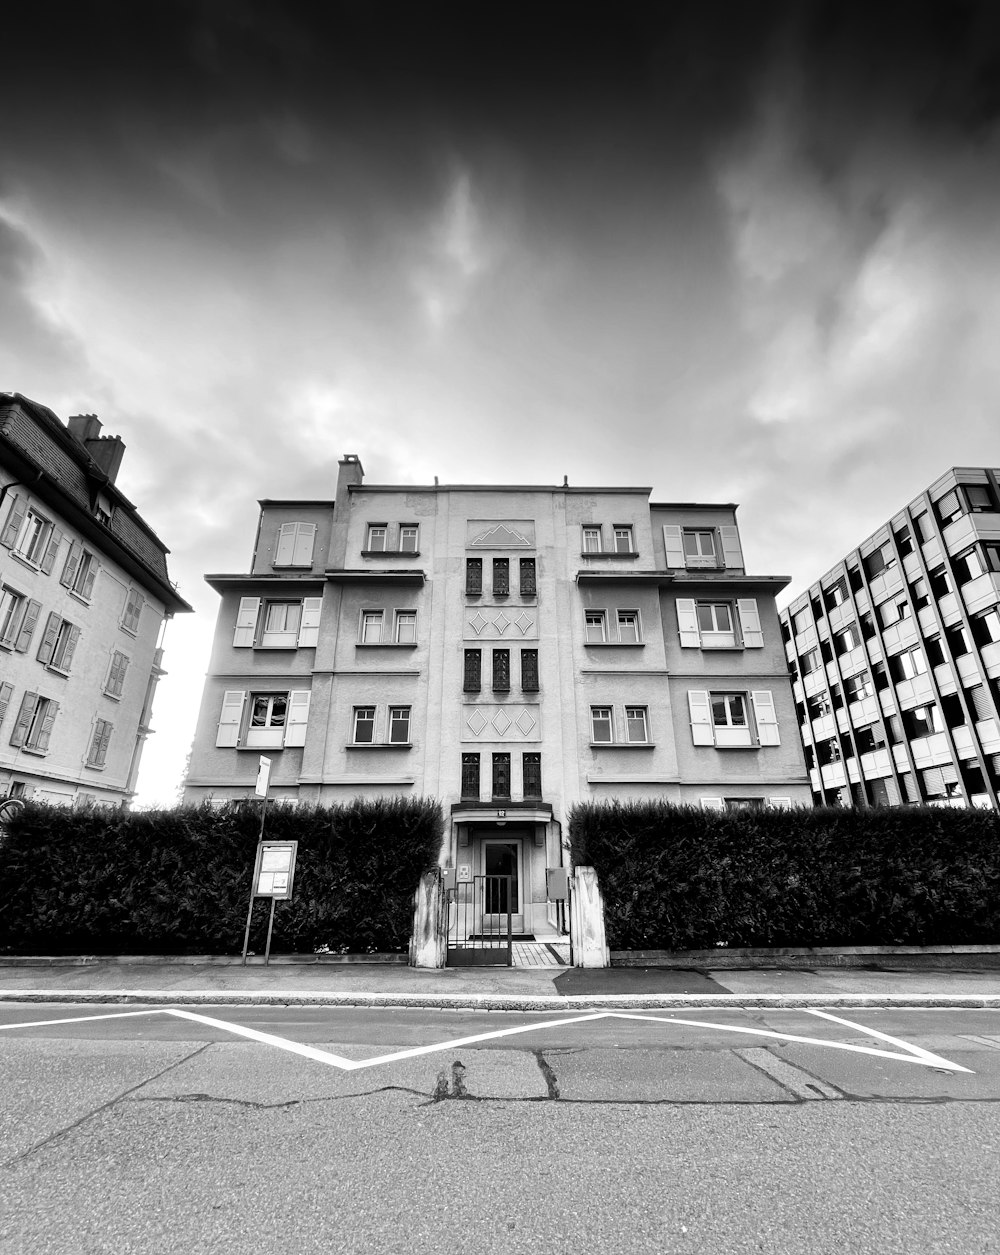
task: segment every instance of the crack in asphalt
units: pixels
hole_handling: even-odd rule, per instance
[[[556,1074],[540,1049],[533,1052],[540,1070],[546,1082],[548,1100],[560,1100],[560,1091]]]

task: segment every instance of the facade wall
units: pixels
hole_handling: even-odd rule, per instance
[[[485,868],[491,841],[517,849],[525,926],[537,930],[553,919],[544,895],[545,867],[561,866],[567,814],[576,802],[593,799],[663,797],[713,805],[746,803],[805,804],[809,796],[774,603],[781,579],[748,580],[740,564],[723,565],[721,527],[739,542],[733,507],[650,507],[648,489],[365,485],[356,459],[345,458],[334,502],[297,510],[295,503],[263,503],[254,569],[249,575],[208,577],[223,598],[185,796],[191,801],[245,796],[253,788],[260,753],[272,756],[272,796],[333,804],[360,795],[408,793],[439,797],[449,821],[442,861],[472,875]],[[695,601],[707,588],[716,601],[755,598],[766,648],[748,648],[741,634],[725,652],[680,647],[676,626],[677,584]],[[748,744],[730,750],[693,743],[687,689],[698,683],[707,694],[717,680],[746,694]],[[662,528],[693,515],[702,529],[718,529],[719,565],[711,572],[668,566]],[[260,636],[266,602],[310,602],[319,608],[315,636],[268,646]],[[280,528],[311,521],[331,537],[328,550],[298,574],[273,567]],[[274,754],[250,735],[273,693],[287,693],[288,731],[293,699],[309,712],[303,737],[275,731]],[[783,737],[758,736],[750,691],[770,693]]]
[[[1000,767],[1000,500],[996,469],[953,467],[789,605],[780,615],[787,657],[794,676],[793,693],[814,799],[819,804],[852,805],[926,804],[996,806]]]
[[[0,795],[15,794],[58,803],[127,803],[134,791],[143,743],[149,733],[153,695],[162,670],[162,626],[168,614],[187,605],[160,586],[159,572],[147,573],[141,559],[124,566],[128,554],[119,543],[121,536],[139,536],[143,550],[156,547],[150,534],[122,503],[118,494],[52,414],[29,402],[12,403],[5,401],[4,430],[14,432],[20,443],[0,444]],[[72,489],[72,474],[91,474],[102,487],[94,496],[94,520],[55,482],[57,475]],[[37,466],[27,461],[28,452],[40,459]],[[101,426],[90,418],[90,431]]]

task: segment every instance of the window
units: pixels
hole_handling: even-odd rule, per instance
[[[478,800],[480,795],[480,753],[463,753],[461,757],[461,795],[463,799]]]
[[[929,603],[929,594],[926,582],[922,577],[917,577],[911,586],[910,590],[914,605],[917,610],[924,609]]]
[[[875,724],[862,727],[856,730],[855,737],[859,754],[865,754],[885,747],[886,741],[879,725]]]
[[[50,613],[48,617],[40,646],[37,655],[38,660],[53,670],[65,673],[69,671],[80,632],[78,627],[54,613]]]
[[[522,772],[523,794],[524,798],[542,798],[540,752],[527,752],[522,755]]]
[[[224,694],[216,741],[216,746],[237,748],[276,749],[304,745],[311,695],[309,690],[290,691],[246,692],[239,690],[227,690]]]
[[[966,513],[973,512],[992,511],[994,507],[989,489],[986,485],[964,484],[947,493],[937,503],[938,514],[943,528]]]
[[[20,530],[12,547],[17,556],[36,567],[40,567],[45,556],[50,539],[53,535],[53,524],[33,509],[29,508],[25,512]]]
[[[106,761],[107,751],[113,729],[113,725],[108,721],[97,718],[87,754],[86,765],[92,768],[104,768]]]
[[[648,741],[647,708],[643,706],[625,706],[626,740],[631,743],[644,743]]]
[[[993,543],[985,543],[983,546],[983,551],[987,568],[991,571],[996,572],[1000,572],[1000,545]]]
[[[492,686],[494,692],[508,692],[510,688],[510,651],[506,649],[493,649],[492,654],[493,681]]]
[[[831,701],[829,697],[826,693],[820,693],[807,698],[806,704],[807,713],[810,720],[816,720],[831,714],[833,709]]]
[[[387,526],[383,524],[369,524],[367,531],[366,551],[371,552],[385,552],[387,547]]]
[[[935,703],[928,703],[903,712],[903,722],[908,738],[913,739],[924,737],[944,730],[944,725],[940,709]]]
[[[399,644],[416,644],[416,632],[415,628],[416,618],[416,612],[409,610],[397,610],[395,614],[394,637],[395,642]]]
[[[640,643],[639,616],[637,611],[617,611],[618,637],[620,643],[629,644],[635,644]]]
[[[888,542],[864,559],[864,566],[869,579],[873,578],[894,566],[896,561],[891,545]]]
[[[808,675],[820,668],[821,664],[821,660],[819,652],[816,647],[807,651],[801,656],[800,663],[801,674],[804,676]]]
[[[925,673],[927,669],[925,660],[922,650],[918,645],[895,656],[890,662],[897,682],[914,678],[916,675]]]
[[[466,649],[464,653],[464,676],[463,691],[468,692],[479,692],[481,688],[481,649]]]
[[[995,509],[989,488],[985,485],[969,484],[962,486],[970,512],[989,512]]]
[[[510,798],[510,761],[511,757],[509,752],[501,752],[492,754],[492,794],[494,798]]]
[[[313,563],[314,544],[316,532],[316,524],[303,522],[285,522],[279,528],[273,564],[276,567],[311,567]]]
[[[874,696],[875,691],[872,679],[866,671],[844,679],[844,687],[848,702],[858,701]]]
[[[601,553],[603,548],[602,541],[602,528],[598,525],[589,525],[583,527],[583,553]]]
[[[697,745],[713,745],[718,748],[730,748],[780,745],[780,737],[772,692],[768,690],[754,690],[749,693],[738,691],[713,691],[689,690],[688,697],[693,743]]]
[[[934,530],[932,522],[928,514],[925,512],[914,516],[913,521],[915,530],[918,537],[922,543],[929,541],[934,536]]]
[[[115,699],[120,698],[123,690],[125,677],[129,663],[129,658],[123,653],[119,651],[113,651],[108,675],[105,681],[104,688],[105,694]]]
[[[375,730],[375,707],[354,707],[353,743],[358,744],[374,744]]]
[[[610,707],[602,706],[591,707],[592,731],[592,742],[597,743],[609,743],[613,741],[612,730],[612,711]]]
[[[59,581],[76,596],[85,601],[90,600],[99,564],[95,555],[78,541],[73,540]]]
[[[51,733],[59,706],[57,702],[34,693],[26,692],[23,697],[21,706],[10,737],[10,744],[20,747],[24,750],[42,754],[48,751]]]
[[[596,643],[604,643],[607,639],[607,620],[605,611],[586,611],[585,618],[586,642],[591,644]]]
[[[317,597],[298,600],[264,601],[256,597],[244,597],[240,599],[232,644],[237,647],[283,648],[312,647],[317,646],[322,597]]]
[[[536,564],[534,558],[520,558],[520,565],[519,590],[522,597],[533,597],[537,595],[536,580]]]
[[[718,558],[714,530],[703,530],[685,529],[682,533],[682,540],[685,565],[690,567],[701,566],[718,566]]]
[[[26,597],[8,586],[0,586],[0,644],[8,648],[15,648],[25,622],[28,601]],[[36,601],[36,613],[36,617],[40,608]]]
[[[913,543],[911,534],[908,528],[904,526],[899,530],[894,533],[897,547],[901,556],[907,556],[913,552]]]
[[[983,557],[978,548],[974,547],[958,555],[954,560],[954,571],[957,585],[961,586],[985,573],[986,569]]]
[[[973,637],[980,646],[984,646],[1000,642],[1000,612],[995,608],[972,618],[970,622]],[[955,650],[953,645],[953,650],[957,654],[959,650]],[[967,648],[961,652],[969,652]]]
[[[418,527],[415,525],[401,525],[399,531],[399,551],[403,553],[416,553],[418,550]]]
[[[625,554],[632,554],[635,552],[633,536],[633,529],[631,525],[616,525],[614,528],[614,549],[616,553]]]
[[[935,598],[940,599],[946,596],[953,590],[947,573],[943,565],[929,571],[930,587]]]
[[[838,656],[849,652],[861,644],[861,633],[857,624],[851,623],[833,635],[834,648]]]
[[[811,613],[809,609],[803,609],[796,613],[792,618],[793,630],[797,634],[804,632],[812,625],[813,621]]]
[[[260,642],[262,646],[274,647],[285,646],[294,648],[297,644],[302,615],[302,603],[297,601],[275,601],[264,603],[262,627]]]
[[[953,657],[957,658],[969,653],[971,649],[968,635],[964,626],[959,624],[946,628],[946,638]],[[975,636],[977,619],[973,618],[971,622],[972,631]],[[980,641],[981,644],[990,643],[987,641]],[[996,639],[1000,640],[1000,635]]]
[[[526,648],[521,650],[521,687],[523,692],[534,692],[539,691],[538,654],[537,648]]]
[[[494,597],[503,596],[508,596],[510,591],[509,582],[509,558],[493,558],[493,573],[492,590]]]
[[[127,594],[120,627],[131,635],[137,635],[144,601],[143,595],[136,589],[130,588]]]
[[[362,612],[360,638],[360,644],[378,644],[382,642],[384,612],[380,610],[366,610]]]
[[[466,558],[466,595],[482,595],[482,558]]]
[[[408,744],[410,739],[410,707],[389,707],[389,744]]]

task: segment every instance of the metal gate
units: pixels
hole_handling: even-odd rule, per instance
[[[487,965],[512,967],[512,924],[513,878],[509,876],[478,874],[448,890],[448,933],[446,962],[448,966]]]

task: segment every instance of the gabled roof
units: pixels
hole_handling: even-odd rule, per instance
[[[98,548],[119,562],[137,582],[145,586],[164,602],[168,613],[191,612],[191,606],[179,596],[169,579],[166,557],[169,551],[101,467],[50,409],[17,393],[1,393],[0,398],[0,463],[32,492],[65,517]],[[110,523],[102,523],[95,513],[99,495],[110,503]]]

